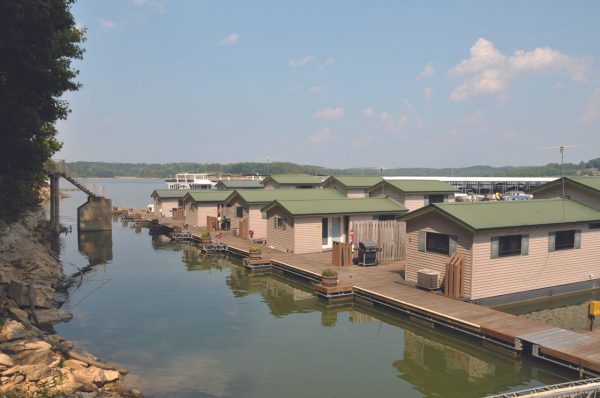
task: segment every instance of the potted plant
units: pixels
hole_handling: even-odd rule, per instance
[[[211,243],[211,233],[210,231],[206,231],[202,233],[200,237],[200,243],[204,244],[208,244]]]
[[[250,258],[262,258],[262,252],[261,248],[256,246],[253,246],[248,249]]]
[[[338,282],[338,272],[332,269],[328,268],[323,271],[321,275],[322,283],[325,286],[336,286]]]

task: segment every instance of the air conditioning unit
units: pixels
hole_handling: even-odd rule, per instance
[[[417,286],[425,289],[432,290],[437,290],[441,288],[442,278],[440,272],[429,269],[421,269],[417,271]]]

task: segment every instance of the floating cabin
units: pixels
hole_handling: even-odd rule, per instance
[[[565,197],[592,208],[596,210],[600,211],[600,177],[574,177],[568,176],[542,185],[528,190],[527,193],[532,194],[535,199],[540,199],[557,198],[563,197],[563,180],[564,182],[564,193]]]
[[[185,195],[183,200],[185,211],[185,223],[191,226],[202,227],[207,227],[207,217],[218,217],[220,208],[223,206],[224,201],[231,193],[231,191],[217,190],[200,190],[189,192]]]
[[[190,192],[195,192],[195,191],[179,189],[161,189],[157,190],[154,190],[151,195],[154,201],[154,217],[173,217],[177,209],[184,208],[183,199],[186,194]]]
[[[282,250],[298,254],[320,252],[332,248],[333,242],[349,242],[349,233],[351,229],[351,223],[355,221],[396,219],[408,211],[405,207],[387,198],[344,198],[340,199],[304,200],[284,200],[278,199],[260,209],[267,217],[267,229],[266,236],[268,244],[276,249]]]
[[[600,212],[568,199],[543,199],[525,201],[450,203],[436,203],[404,215],[401,220],[406,222],[406,254],[405,279],[416,283],[419,277],[430,271],[438,271],[440,280],[445,277],[446,267],[455,252],[462,255],[462,284],[464,288],[463,298],[488,305],[494,305],[574,291],[600,287]]]
[[[369,191],[370,197],[388,197],[406,207],[410,212],[433,203],[443,203],[454,202],[454,194],[458,191],[456,187],[440,181],[428,180],[385,180],[372,187]]]
[[[322,178],[316,176],[297,174],[280,174],[278,175],[272,175],[265,178],[262,183],[265,189],[310,189],[319,188],[322,182]]]
[[[321,185],[322,188],[332,188],[350,198],[362,198],[369,197],[369,190],[383,180],[382,177],[372,176],[331,176],[324,181]]]
[[[262,189],[263,187],[260,180],[221,180],[217,182],[215,189],[226,190],[230,190],[230,191],[238,189]]]
[[[280,189],[253,190],[237,190],[233,192],[226,198],[225,202],[224,216],[230,219],[232,228],[237,228],[240,222],[248,218],[248,230],[253,231],[253,238],[260,239],[266,239],[267,227],[267,222],[266,218],[261,211],[262,207],[270,203],[274,200],[290,200],[294,199],[299,200],[334,199],[344,198],[341,194],[332,189],[310,189],[302,190]]]

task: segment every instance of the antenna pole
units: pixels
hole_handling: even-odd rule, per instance
[[[562,192],[562,199],[566,198],[565,197],[564,178],[564,154],[565,146],[563,145],[560,146],[561,162],[561,172]]]

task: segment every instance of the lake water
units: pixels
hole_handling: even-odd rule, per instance
[[[143,390],[147,397],[414,397],[476,397],[567,381],[576,375],[528,358],[516,358],[484,348],[480,342],[457,334],[420,327],[401,315],[354,304],[330,305],[314,296],[307,284],[278,275],[253,275],[246,272],[235,260],[220,256],[201,256],[195,246],[165,242],[151,237],[146,229],[137,230],[124,223],[114,222],[112,234],[62,235],[59,248],[67,275],[87,266],[93,270],[82,277],[80,286],[72,290],[64,307],[75,314],[72,322],[56,326],[57,332],[106,361],[117,363],[129,370],[128,383]],[[118,207],[145,207],[153,189],[165,187],[162,180],[108,180],[97,180]],[[76,230],[76,208],[87,199],[81,192],[72,191],[61,203],[61,221]]]

